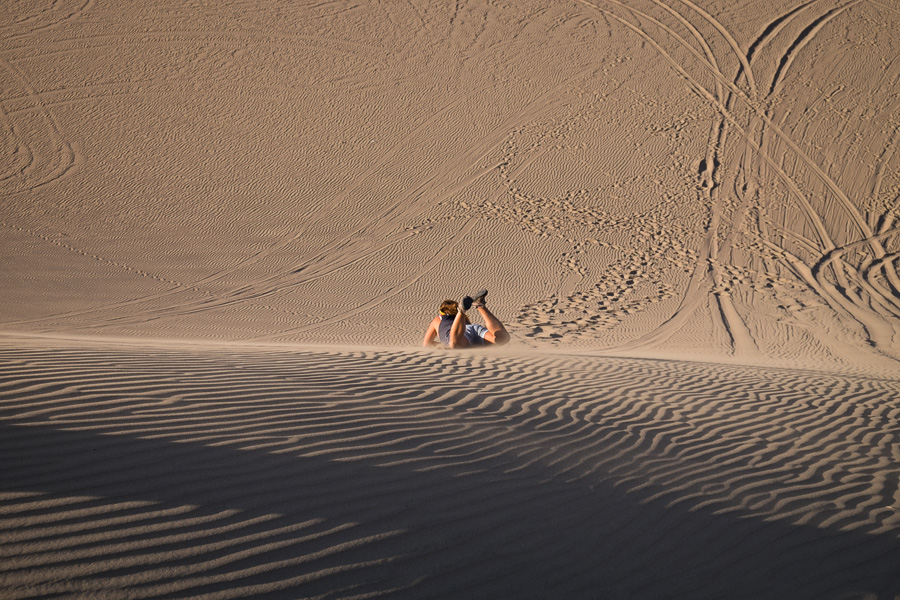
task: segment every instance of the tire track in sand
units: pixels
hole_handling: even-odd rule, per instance
[[[792,140],[772,118],[769,107],[765,107],[739,88],[738,84],[751,59],[793,19],[815,3],[808,3],[789,12],[770,23],[750,46],[747,59],[743,61],[733,82],[725,80],[718,68],[714,57],[704,57],[669,27],[645,13],[615,2],[610,3],[623,7],[639,19],[636,25],[593,3],[581,1],[637,33],[659,52],[697,94],[711,102],[724,118],[720,139],[723,146],[728,124],[740,134],[742,147],[755,152],[758,161],[743,161],[745,169],[749,165],[757,174],[749,173],[745,180],[751,182],[761,174],[757,166],[763,163],[775,173],[802,207],[807,218],[814,227],[826,253],[836,248],[827,227],[795,180],[798,175],[786,171],[771,157],[770,138],[788,147],[790,151],[835,198],[851,222],[861,233],[861,240],[868,242],[877,260],[885,251],[855,205],[835,181]],[[864,301],[852,295],[843,296],[848,287],[840,281],[841,268],[836,270],[839,278],[838,287],[823,279],[811,281],[811,267],[800,265],[801,259],[795,257],[782,261],[796,276],[824,299],[838,314],[862,324],[869,339],[883,355],[893,356],[891,327],[878,315],[867,308]],[[793,41],[782,55],[769,88],[771,94],[781,89],[786,74],[798,53],[828,24],[858,3],[854,0],[840,5],[815,18]],[[716,83],[716,93],[706,89],[641,26],[642,20],[651,22],[697,58],[697,63],[713,75]],[[692,298],[687,305],[683,303],[672,317],[659,329],[633,342],[629,347],[640,347],[660,343],[684,324],[688,316],[700,303],[701,298]],[[704,247],[709,250],[711,262],[723,250],[730,250],[739,234],[740,220],[749,212],[755,188],[745,189],[737,217],[732,223],[723,248],[719,248],[715,234]],[[730,322],[738,327],[728,327],[733,343],[739,342],[735,334],[743,332],[744,348],[752,348],[752,340],[727,295],[718,294],[718,299],[726,327]],[[870,286],[859,273],[855,279],[871,292],[875,302],[883,306],[893,302],[879,291],[880,286]],[[733,100],[740,100],[750,111],[751,120],[742,126],[732,108]],[[695,293],[704,287],[699,281],[707,276],[707,268],[699,264],[688,293]],[[716,228],[721,217],[715,204],[710,216]],[[709,268],[717,287],[726,287],[719,284],[714,264]],[[723,85],[730,93],[724,104],[719,92]],[[760,144],[752,140],[756,135],[763,135]],[[715,185],[711,194],[716,195]]]
[[[613,0],[609,2],[655,25],[692,53],[704,67],[714,75],[715,90],[710,92],[695,79],[643,29],[586,0],[578,0],[583,4],[599,11],[635,32],[650,43],[688,83],[691,89],[714,104],[721,116],[720,120],[711,127],[706,157],[701,162],[701,200],[710,206],[710,219],[701,247],[700,260],[694,270],[681,302],[670,316],[652,331],[618,347],[622,351],[656,346],[663,343],[683,326],[706,300],[709,292],[715,287],[722,288],[718,265],[720,228],[722,224],[722,207],[719,197],[718,186],[715,182],[720,150],[723,146],[728,124],[738,125],[728,105],[736,92],[751,108],[757,108],[755,81],[748,60],[726,28],[707,12],[689,2],[683,2],[713,26],[728,44],[741,66],[733,82],[727,81],[720,70],[711,46],[697,28],[678,13],[660,2],[655,2],[685,26],[703,50],[703,56],[670,27],[646,13]],[[732,303],[729,293],[716,292],[715,297],[719,307],[719,315],[731,341],[732,351],[750,359],[758,356],[759,350],[748,328]],[[750,89],[747,93],[741,91],[738,84],[743,75]],[[730,91],[726,99],[722,85]]]
[[[255,301],[270,295],[310,283],[355,264],[416,235],[417,231],[397,230],[399,224],[413,220],[446,198],[492,172],[496,166],[474,168],[503,140],[506,132],[517,123],[534,118],[560,102],[558,91],[563,83],[546,91],[508,116],[489,133],[465,148],[436,172],[426,174],[409,185],[405,191],[382,206],[378,214],[369,215],[364,225],[344,236],[337,237],[313,252],[301,255],[296,263],[273,274],[247,282],[223,292],[203,292],[202,285],[223,279],[228,273],[251,264],[256,260],[247,260],[230,269],[172,289],[81,312],[77,315],[67,313],[66,317],[96,314],[104,317],[89,326],[94,330],[109,325],[120,326],[149,320],[168,319]],[[460,105],[463,99],[457,96],[415,127],[402,139],[383,154],[330,202],[331,210],[320,212],[316,221],[307,223],[304,230],[284,237],[275,246],[286,247],[303,237],[314,224],[328,223],[333,215],[344,209],[344,200],[382,168],[428,125]],[[428,202],[411,202],[420,197],[428,197]],[[333,322],[339,317],[332,317],[325,322]],[[354,315],[362,309],[352,309]],[[277,334],[262,336],[267,339]]]
[[[870,308],[873,303],[881,306],[884,311],[892,313],[896,295],[866,277],[865,263],[857,269],[839,259],[844,254],[832,237],[841,235],[842,224],[830,225],[835,231],[833,236],[823,218],[793,180],[799,176],[785,173],[781,179],[791,179],[790,188],[808,220],[816,229],[818,241],[806,248],[813,259],[807,263],[782,245],[767,239],[763,243],[781,255],[794,273],[840,315],[857,322],[863,327],[868,342],[884,355],[897,359],[894,340],[896,328],[877,311]],[[837,201],[849,223],[859,232],[859,236],[851,236],[850,242],[839,245],[855,248],[869,247],[875,261],[885,256],[886,252],[881,240],[892,237],[876,233],[846,192],[817,165],[807,160],[809,165]],[[787,79],[786,75],[797,56],[807,47],[824,27],[859,3],[855,0],[839,5],[813,18],[796,36],[781,55],[769,88],[768,100],[771,105],[782,91]],[[771,23],[754,43],[753,49],[764,39],[768,42],[792,20],[802,14],[813,2],[803,5]],[[779,143],[789,139],[782,136],[772,136],[767,124],[761,126],[760,145],[767,148],[766,152],[773,152]],[[895,140],[893,136],[879,158],[873,192],[879,186],[878,171],[892,155]],[[889,261],[882,263],[889,287],[898,278]],[[868,296],[867,300],[850,291],[849,274]],[[826,265],[831,268],[836,285],[830,281],[823,269]],[[773,112],[771,106],[766,114]]]
[[[0,189],[5,189],[5,193],[9,194],[37,189],[57,181],[75,169],[83,160],[63,132],[56,118],[45,104],[40,94],[21,70],[0,55],[0,70],[5,71],[9,74],[9,81],[15,81],[23,90],[33,105],[40,108],[39,112],[44,130],[48,139],[30,141],[23,136],[11,115],[4,108],[3,115],[8,131],[14,136],[16,149],[9,150],[13,153],[13,164],[6,167],[7,171],[0,180]],[[18,154],[25,154],[27,158],[19,159]],[[48,153],[56,156],[44,157]],[[49,142],[49,148],[42,147]]]

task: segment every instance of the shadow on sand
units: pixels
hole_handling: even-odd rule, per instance
[[[35,539],[23,568],[4,567],[4,598],[29,596],[37,589],[52,590],[61,570],[69,569],[71,581],[62,589],[135,596],[194,597],[220,592],[259,597],[345,597],[370,594],[398,598],[810,598],[893,598],[900,593],[900,541],[895,537],[797,526],[782,522],[669,507],[620,490],[606,482],[568,482],[510,452],[491,461],[494,467],[475,469],[445,462],[430,470],[383,465],[361,453],[339,460],[83,431],[70,431],[6,420],[0,429],[0,488],[6,496],[0,539]],[[43,500],[67,501],[56,510],[17,508],[14,493],[38,492]],[[174,530],[166,530],[150,512],[188,505],[194,508]],[[96,533],[71,547],[71,560],[41,549],[41,541],[55,548],[80,528]],[[139,534],[130,529],[145,511],[148,530]],[[125,519],[104,524],[105,513]],[[131,551],[123,542],[142,539]]]

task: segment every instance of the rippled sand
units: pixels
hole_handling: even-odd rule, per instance
[[[900,255],[898,142],[900,7],[894,0],[627,0],[413,2],[141,2],[0,2],[0,569],[1,598],[835,598],[900,598]],[[481,289],[512,335],[511,345],[491,352],[424,351],[417,347],[439,303]]]

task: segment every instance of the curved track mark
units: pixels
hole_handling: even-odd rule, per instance
[[[780,60],[769,89],[768,96],[771,97],[777,95],[783,87],[785,75],[790,68],[797,56],[829,22],[850,8],[862,2],[862,0],[852,0],[846,4],[831,10],[816,19],[805,28],[792,43]]]
[[[425,263],[415,276],[387,290],[382,294],[350,310],[316,323],[288,329],[273,335],[260,336],[251,338],[251,341],[270,341],[279,339],[291,334],[307,332],[329,325],[343,321],[358,314],[368,311],[385,302],[409,288],[441,263],[441,262],[452,249],[465,240],[477,221],[469,220]]]
[[[62,129],[54,115],[45,105],[40,95],[22,71],[0,56],[0,67],[8,71],[21,83],[34,104],[41,107],[41,113],[49,132],[58,155],[57,165],[35,182],[24,182],[18,191],[22,189],[37,189],[58,180],[67,174],[80,163],[81,159],[75,151],[72,145],[62,133]],[[39,165],[31,164],[32,170]]]

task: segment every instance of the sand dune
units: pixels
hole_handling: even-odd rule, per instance
[[[899,168],[900,5],[894,0],[606,0],[422,2],[60,1],[0,4],[0,596],[96,598],[900,598],[900,285]],[[417,347],[440,302],[482,288],[513,337],[509,347],[487,353],[424,352]]]
[[[896,444],[900,382],[811,372],[644,360],[413,352],[400,350],[226,350],[5,343],[2,350],[3,441],[2,582],[5,597],[66,594],[95,597],[249,597],[270,593],[287,597],[627,597],[631,598],[712,597],[758,598],[891,597],[900,592],[900,518]]]
[[[189,338],[342,344],[408,344],[416,341],[440,300],[488,285],[495,291],[493,307],[513,326],[520,345],[533,347],[717,355],[741,361],[843,368],[874,363],[891,370],[900,354],[898,330],[896,108],[899,9],[891,3],[829,0],[804,3],[572,1],[563,3],[358,5],[340,2],[306,5],[151,3],[134,12],[91,2],[60,2],[47,9],[9,4],[2,39],[4,149],[0,175],[4,251],[3,330],[30,333]],[[371,327],[375,313],[391,327]]]

